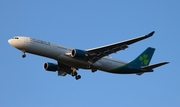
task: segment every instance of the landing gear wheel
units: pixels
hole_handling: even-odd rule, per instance
[[[25,58],[27,56],[24,54],[23,53],[22,58]]]
[[[79,75],[78,75],[74,78],[77,80],[78,80],[82,77]]]
[[[78,73],[77,72],[73,72],[72,75],[73,76],[77,76]]]

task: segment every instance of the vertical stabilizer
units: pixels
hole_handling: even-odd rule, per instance
[[[150,62],[152,57],[155,50],[155,48],[149,47],[145,50],[145,51],[141,53],[138,57],[131,62],[133,64],[137,66],[145,66],[149,65]]]

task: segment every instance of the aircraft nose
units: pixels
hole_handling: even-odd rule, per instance
[[[11,46],[12,44],[12,39],[9,39],[8,42]]]
[[[10,39],[8,41],[9,44],[14,47],[18,49],[20,49],[24,47],[24,42],[22,41],[17,37],[16,38]]]

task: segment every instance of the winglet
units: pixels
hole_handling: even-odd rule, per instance
[[[153,31],[146,36],[150,37],[156,32],[154,31]]]

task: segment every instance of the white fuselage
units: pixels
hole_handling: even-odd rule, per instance
[[[32,38],[28,37],[20,36],[18,36],[12,39],[9,39],[8,41],[11,45],[20,50],[24,50],[26,52],[42,56],[54,59],[66,65],[77,68],[88,69],[88,65],[89,65],[88,61],[76,59],[77,58],[73,58],[67,55],[66,54],[66,53],[70,53],[74,48],[71,48],[56,44],[55,44],[48,42]],[[109,71],[121,66],[125,65],[127,62],[120,61],[109,57],[104,57],[102,58],[93,64],[93,66],[99,70],[106,71],[108,72]]]

